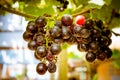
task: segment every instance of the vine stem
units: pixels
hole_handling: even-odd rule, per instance
[[[0,7],[1,9],[14,14],[22,16],[28,18],[35,19],[37,17],[35,16],[21,12],[16,10],[12,8],[8,8],[3,6],[3,5],[0,4]]]
[[[12,8],[8,8],[0,4],[0,8],[5,11],[15,14],[21,16],[28,18],[33,19],[37,18],[37,16],[34,16],[29,14],[23,13],[25,12],[18,11]],[[95,10],[93,9],[90,9],[76,13],[72,14],[73,17],[76,17],[78,15],[87,14],[85,13],[90,13],[91,10]]]
[[[72,14],[73,17],[77,17],[76,16],[88,13],[91,13],[89,12],[95,10],[95,8],[92,9],[90,9],[83,11],[82,11],[78,13]]]
[[[110,31],[116,36],[120,36],[120,34],[113,31]]]

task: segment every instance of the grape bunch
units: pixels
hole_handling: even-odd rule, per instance
[[[112,52],[108,45],[110,45],[112,41],[111,39],[111,35],[112,35],[110,30],[106,28],[101,20],[97,20],[87,19],[85,22],[85,17],[83,16],[77,16],[75,20],[75,22],[72,16],[68,14],[64,14],[60,19],[54,21],[54,26],[50,27],[47,25],[47,21],[46,17],[42,16],[41,16],[34,20],[36,21],[29,21],[27,25],[26,30],[23,34],[23,39],[28,42],[28,47],[30,50],[34,50],[34,57],[39,60],[40,60],[40,63],[37,64],[36,70],[38,74],[42,75],[46,73],[46,71],[50,71],[48,72],[52,73],[56,72],[57,66],[56,68],[57,56],[61,51],[62,50],[61,45],[65,43],[67,43],[71,45],[74,44],[76,44],[79,51],[82,51],[87,52],[86,55],[86,59],[88,62],[92,62],[96,59],[102,60],[102,61],[111,57],[112,56]]]
[[[103,61],[106,59],[109,59],[112,55],[112,51],[109,47],[109,46],[112,42],[111,38],[112,34],[110,30],[106,27],[104,27],[103,22],[100,20],[93,20],[89,19],[84,22],[84,23],[81,27],[81,28],[78,33],[76,38],[77,38],[78,43],[77,47],[79,51],[83,51],[87,52],[85,58],[86,56],[86,60],[89,62],[92,62],[96,59]]]
[[[46,24],[47,26],[47,21],[45,17],[43,16],[38,17],[35,21],[29,21],[27,25],[26,30],[23,34],[23,39],[28,42],[28,47],[29,49],[34,51],[34,57],[39,60],[40,60],[40,64],[39,62],[37,66],[36,65],[36,70],[38,74],[42,75],[46,73],[47,69],[50,73],[54,73],[56,70],[56,62],[57,58],[56,54],[57,55],[60,53],[61,49],[61,48],[60,44],[56,43],[54,43],[52,42],[50,37],[48,33],[50,32],[47,29]]]
[[[67,0],[56,0],[62,4],[62,6],[58,5],[57,4],[57,9],[61,10],[59,11],[64,11],[64,9],[66,9],[69,3]]]

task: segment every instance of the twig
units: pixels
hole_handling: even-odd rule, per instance
[[[73,2],[77,8],[77,4],[75,0],[73,0]]]
[[[111,15],[110,19],[107,24],[108,26],[112,21],[113,19],[115,14],[115,10],[113,9],[111,13]]]
[[[11,13],[15,14],[28,18],[35,19],[37,17],[32,15],[31,15],[18,11],[11,8],[11,9],[3,6],[3,5],[0,4],[0,7],[1,9]]]
[[[95,10],[95,8],[91,9],[90,9],[83,11],[82,11],[78,13],[72,14],[73,17],[77,17],[76,16],[88,13],[90,13],[91,10]]]
[[[116,36],[120,36],[120,34],[113,31],[110,31]]]

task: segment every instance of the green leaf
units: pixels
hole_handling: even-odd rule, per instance
[[[113,63],[115,68],[120,68],[120,60],[118,60],[120,57],[120,51],[117,49],[113,49],[112,51],[113,53],[112,58],[114,59]]]
[[[120,61],[117,60],[113,62],[115,68],[119,69],[120,67]]]
[[[74,0],[77,5],[78,6],[82,4],[83,5],[87,5],[89,0]]]
[[[113,55],[111,56],[115,59],[120,58],[120,51],[116,49],[112,50]]]
[[[110,5],[112,0],[104,0],[104,1],[106,5]]]
[[[19,10],[22,11],[23,11],[25,3],[26,2],[19,2]]]
[[[90,3],[85,7],[91,9],[95,8],[98,9],[102,8],[102,5],[98,5],[93,3]]]
[[[52,8],[50,7],[52,6],[43,7],[45,8],[40,8],[36,6],[32,5],[30,5],[24,8],[24,12],[28,13],[29,14],[37,16],[41,16],[45,14],[46,13],[50,14],[51,15],[55,14],[54,13],[54,9]]]
[[[120,0],[112,0],[111,5],[114,9],[120,9]]]
[[[109,26],[111,29],[116,27],[120,27],[120,18],[113,18],[111,24]]]
[[[96,74],[93,76],[93,80],[98,80],[98,74]]]
[[[93,19],[100,19],[106,23],[108,23],[111,17],[112,13],[112,8],[108,6],[104,5],[101,9],[97,9],[93,11],[93,17],[92,15]]]

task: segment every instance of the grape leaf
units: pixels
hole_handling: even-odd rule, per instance
[[[113,49],[112,51],[113,53],[112,58],[115,59],[119,59],[120,57],[120,53],[119,55],[120,51],[117,49]],[[120,61],[118,60],[114,60],[113,63],[115,68],[120,68]]]
[[[37,16],[41,16],[45,14],[46,13],[50,14],[51,15],[55,14],[54,13],[54,9],[52,8],[50,7],[52,6],[49,6],[42,8],[37,7],[33,5],[30,5],[24,8],[24,12],[28,13],[29,14]]]
[[[104,5],[101,9],[98,9],[94,10],[92,16],[93,14],[92,18],[93,16],[93,19],[100,19],[106,23],[108,23],[111,17],[112,13],[112,8],[108,6]]]
[[[110,5],[112,0],[104,0],[104,1],[106,5]]]
[[[23,11],[25,3],[23,2],[19,2],[19,10],[22,11]]]
[[[93,3],[90,3],[85,7],[91,9],[95,8],[98,9],[102,8],[102,5],[98,5]]]
[[[120,18],[113,18],[111,24],[110,23],[109,28],[111,28],[120,27]]]
[[[112,0],[111,5],[112,7],[116,9],[120,9],[120,0]]]
[[[89,0],[74,0],[75,4],[78,6],[82,4],[83,5],[87,5]]]

